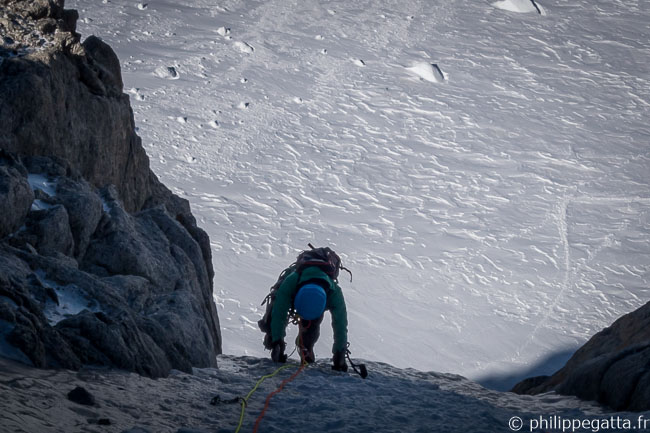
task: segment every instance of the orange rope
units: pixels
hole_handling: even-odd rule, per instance
[[[253,433],[257,433],[260,424],[262,420],[265,415],[270,403],[271,398],[275,395],[279,393],[283,390],[284,386],[294,380],[305,368],[308,365],[304,358],[305,354],[303,350],[302,337],[302,326],[300,326],[299,333],[299,349],[301,360],[301,365],[299,369],[290,377],[284,380],[277,389],[273,391],[267,396],[264,407],[261,413],[257,419],[254,426]],[[310,320],[304,330],[307,330],[311,324]]]

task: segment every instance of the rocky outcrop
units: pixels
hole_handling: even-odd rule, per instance
[[[512,391],[521,394],[536,394],[553,391],[566,395],[574,395],[582,399],[597,401],[615,410],[650,411],[650,302],[639,309],[620,318],[609,327],[596,334],[574,354],[564,367],[551,376],[541,376],[527,379],[517,384]]]
[[[28,212],[34,199],[34,195],[26,179],[26,173],[23,166],[17,163],[15,159],[11,157],[6,164],[0,167],[0,202],[5,207],[12,210],[11,212],[0,212],[0,238],[5,236],[15,231],[20,227]]]
[[[124,94],[119,62],[111,48],[97,37],[91,36],[81,43],[78,35],[72,31],[71,14],[62,10],[63,1],[41,0],[2,1],[5,5],[6,16],[0,20],[0,28],[4,36],[2,62],[0,66],[0,93],[3,97],[0,101],[0,121],[4,132],[0,138],[0,147],[16,154],[57,156],[67,161],[72,169],[78,172],[93,185],[100,186],[111,184],[116,186],[125,205],[126,210],[130,212],[139,210],[151,195],[159,192],[160,185],[149,169],[148,158],[136,133],[128,96]]]
[[[188,230],[162,205],[131,214],[126,212],[113,185],[95,191],[84,179],[61,175],[70,171],[43,157],[36,158],[24,157],[24,163],[6,155],[0,158],[0,169],[14,174],[0,183],[0,189],[8,185],[27,185],[34,200],[24,218],[12,225],[20,227],[0,241],[0,354],[27,361],[38,367],[61,367],[75,369],[84,364],[109,365],[155,377],[166,375],[172,368],[188,371],[194,366],[214,366],[220,349],[217,315],[213,301],[209,274],[201,246]],[[5,208],[11,215],[22,214],[23,203],[18,199],[15,206]]]
[[[83,364],[111,365],[151,376],[165,376],[172,368],[187,371],[193,366],[216,366],[216,355],[221,352],[221,338],[216,310],[212,297],[213,271],[208,237],[192,216],[188,202],[172,194],[150,170],[148,158],[136,133],[128,96],[124,94],[118,58],[109,46],[93,35],[81,42],[75,30],[77,13],[63,9],[63,0],[0,0],[0,30],[3,36],[0,52],[0,158],[0,199],[4,205],[0,217],[0,353],[42,367],[77,368]]]

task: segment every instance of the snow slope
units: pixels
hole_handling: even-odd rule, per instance
[[[191,375],[175,371],[168,377],[154,380],[131,373],[115,370],[86,368],[78,372],[62,370],[41,370],[0,359],[0,391],[5,398],[0,400],[0,429],[14,433],[53,433],[77,431],[111,433],[232,433],[238,429],[242,406],[235,399],[249,395],[240,432],[252,432],[264,406],[267,396],[298,369],[297,363],[267,379],[250,395],[253,388],[262,375],[271,374],[278,367],[269,360],[247,357],[221,356],[218,369],[195,369]],[[556,423],[580,421],[588,423],[589,428],[563,431],[626,431],[622,429],[605,429],[612,419],[620,425],[627,421],[636,430],[644,425],[650,426],[649,412],[608,414],[587,403],[558,395],[524,396],[487,390],[458,375],[420,372],[412,369],[402,370],[380,363],[368,363],[370,373],[367,379],[335,372],[321,361],[299,374],[272,398],[259,427],[259,432],[335,432],[356,433],[379,432],[507,432],[512,421],[514,427],[521,425],[523,431],[549,432],[563,429],[548,427],[554,419]],[[95,398],[96,406],[82,406],[68,400],[67,393],[80,385]]]
[[[341,276],[349,313],[350,339],[354,355],[403,367],[457,373],[473,378],[522,370],[549,373],[593,333],[648,301],[650,268],[650,73],[650,2],[646,0],[546,0],[537,3],[543,15],[518,2],[418,0],[383,1],[201,0],[104,0],[100,2],[66,1],[66,6],[80,10],[79,32],[101,36],[118,52],[139,130],[154,169],[163,182],[188,200],[212,242],[217,302],[226,354],[265,356],[255,321],[263,314],[259,303],[280,272],[308,242],[334,247],[355,275],[352,282]],[[326,325],[316,355],[328,357],[332,337]]]

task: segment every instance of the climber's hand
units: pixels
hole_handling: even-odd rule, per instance
[[[333,364],[332,369],[338,371],[347,372],[348,368],[345,358],[346,351],[345,350],[341,350],[334,353],[333,358]]]

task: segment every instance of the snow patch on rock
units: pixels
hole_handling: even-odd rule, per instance
[[[154,75],[160,78],[172,80],[176,80],[180,78],[179,74],[175,67],[171,66],[160,66],[154,70]]]
[[[73,284],[70,284],[62,286],[53,281],[47,279],[43,270],[38,270],[35,273],[38,278],[40,283],[45,287],[53,289],[56,294],[57,300],[48,299],[45,308],[43,312],[47,319],[49,324],[53,326],[66,318],[71,317],[85,310],[96,312],[100,311],[95,303],[87,298],[83,290]]]
[[[248,53],[249,54],[254,52],[254,48],[252,46],[245,42],[241,41],[237,41],[232,44],[238,49],[238,50],[244,53]]]
[[[421,79],[427,81],[436,83],[440,83],[445,81],[445,77],[441,70],[436,64],[432,64],[427,62],[418,62],[411,66],[406,68],[410,73],[416,75]]]
[[[503,0],[492,3],[494,7],[512,12],[523,13],[527,13],[536,12],[540,14],[545,15],[543,8],[536,1],[532,0]]]
[[[28,182],[33,191],[39,190],[45,193],[49,196],[52,197],[56,195],[56,180],[50,180],[47,176],[40,174],[28,174]]]

